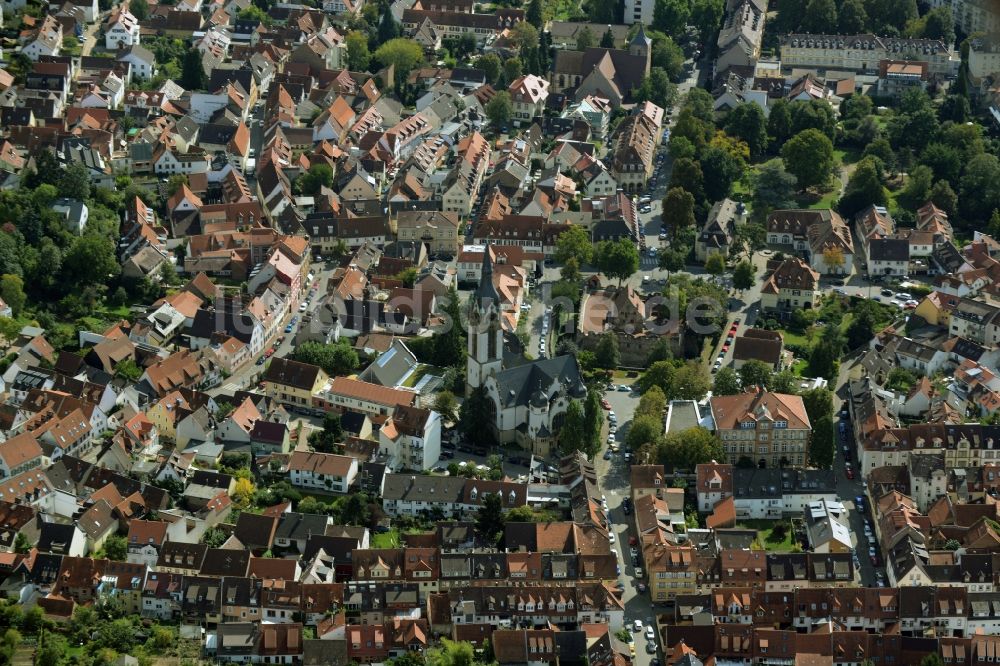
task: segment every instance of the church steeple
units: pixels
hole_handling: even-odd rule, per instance
[[[646,34],[644,30],[644,25],[640,22],[638,32],[629,44],[628,48],[630,55],[641,57],[645,59],[645,71],[648,76],[651,64],[651,47],[652,41]]]
[[[470,391],[479,386],[491,375],[499,372],[502,368],[503,344],[503,333],[500,320],[501,308],[500,297],[493,280],[493,262],[490,247],[485,245],[480,281],[469,309],[467,380]]]
[[[493,264],[490,247],[487,244],[484,249],[481,271],[481,278],[475,296],[475,305],[480,311],[480,313],[486,312],[491,306],[498,309],[500,298],[493,281]]]

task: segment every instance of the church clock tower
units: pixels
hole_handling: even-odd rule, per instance
[[[488,244],[484,250],[484,255],[479,286],[470,304],[468,336],[467,381],[467,393],[483,385],[488,376],[498,373],[502,369],[503,347],[503,334],[500,322],[500,298],[493,283],[493,264]]]

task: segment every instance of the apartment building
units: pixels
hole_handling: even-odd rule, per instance
[[[821,70],[845,70],[874,75],[878,74],[880,60],[915,60],[927,62],[929,73],[944,76],[953,76],[957,74],[961,57],[953,48],[940,40],[880,37],[872,34],[850,35],[825,34],[821,35],[791,33],[783,38],[780,47],[782,69],[807,68]]]
[[[768,468],[806,465],[807,459],[807,449],[811,431],[810,421],[801,397],[794,395],[775,393],[762,389],[729,396],[713,396],[710,401],[711,414],[715,431],[721,440],[731,463],[735,463],[742,458],[748,458],[761,467]]]

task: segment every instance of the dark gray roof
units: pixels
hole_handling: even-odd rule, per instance
[[[908,261],[909,257],[909,242],[904,239],[889,238],[877,239],[870,240],[869,253],[871,259],[877,261]]]
[[[61,555],[68,555],[69,551],[74,535],[77,531],[76,525],[72,524],[42,523],[40,532],[36,546],[40,552],[49,552]]]
[[[275,536],[276,539],[286,539],[290,540],[307,539],[314,535],[320,535],[325,534],[328,517],[323,515],[305,514],[293,512],[282,514]]]
[[[432,477],[419,475],[399,474],[386,474],[384,480],[382,494],[384,500],[424,501],[438,503],[446,502],[457,503],[462,501],[466,479],[462,477]]]
[[[502,406],[527,405],[533,393],[541,386],[550,396],[576,388],[580,381],[580,370],[575,356],[565,355],[552,358],[544,359],[502,370],[496,377]]]

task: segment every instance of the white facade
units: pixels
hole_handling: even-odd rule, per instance
[[[389,467],[394,469],[427,470],[432,468],[440,459],[441,451],[441,440],[442,420],[440,414],[431,410],[420,434],[407,434],[399,432],[394,440],[387,432],[387,428],[382,428],[379,433],[379,440],[380,452],[387,454],[389,461]]]
[[[105,45],[108,50],[116,50],[140,43],[140,28],[138,19],[126,9],[123,9],[119,15],[117,21],[109,27],[105,34]]]

